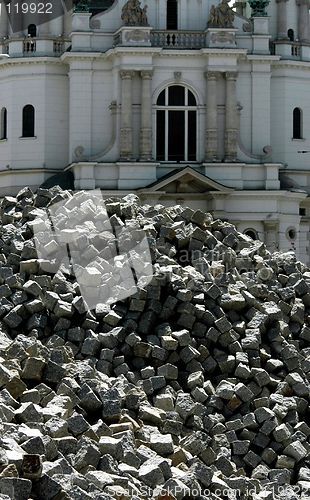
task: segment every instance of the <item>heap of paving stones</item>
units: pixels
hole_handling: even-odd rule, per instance
[[[135,196],[108,200],[106,206],[112,224],[145,229],[154,265],[154,275],[151,281],[128,298],[111,305],[98,304],[96,309],[88,312],[75,277],[65,265],[55,271],[45,272],[37,256],[33,232],[46,207],[65,200],[69,208],[73,193],[56,189],[32,191],[26,187],[15,197],[6,197],[1,202],[0,257],[0,492],[3,499],[137,500],[142,498],[173,499],[243,499],[264,500],[309,498],[310,482],[310,422],[309,401],[310,359],[310,271],[290,253],[270,254],[263,244],[237,232],[234,226],[185,207],[141,206]],[[93,253],[98,258],[94,236]]]

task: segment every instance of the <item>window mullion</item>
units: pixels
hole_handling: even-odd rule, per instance
[[[184,133],[185,137],[184,138],[184,147],[185,145],[184,152],[184,157],[185,161],[188,161],[188,141],[189,137],[188,132],[189,134],[188,127],[188,110],[184,111],[184,118],[185,122]]]
[[[168,156],[168,151],[169,153],[168,147],[169,127],[169,117],[168,115],[169,111],[167,108],[165,111],[165,161],[168,161],[169,157]]]

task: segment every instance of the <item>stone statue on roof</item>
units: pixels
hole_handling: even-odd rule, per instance
[[[141,4],[140,0],[128,0],[122,9],[122,13],[121,17],[126,27],[127,26],[148,26],[147,10],[147,6],[141,9]]]
[[[234,12],[229,5],[229,0],[223,0],[218,6],[212,5],[208,22],[207,26],[210,28],[233,28],[234,18]]]

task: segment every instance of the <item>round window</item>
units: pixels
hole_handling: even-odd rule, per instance
[[[295,228],[289,228],[288,230],[287,228],[286,235],[289,240],[295,240],[296,238],[296,232]]]

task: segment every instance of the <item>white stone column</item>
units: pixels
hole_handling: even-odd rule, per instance
[[[225,143],[225,161],[235,161],[237,158],[238,130],[238,115],[236,93],[236,86],[237,72],[225,72],[226,82],[226,110]]]
[[[288,39],[287,30],[288,32],[287,15],[287,4],[288,0],[276,0],[277,6],[277,39]]]
[[[205,155],[206,161],[217,161],[218,159],[217,152],[218,154],[218,141],[217,108],[217,82],[219,74],[220,73],[211,71],[204,73],[207,81],[206,116],[206,134],[205,151]]]
[[[140,140],[140,159],[144,161],[150,161],[152,158],[152,75],[152,71],[148,70],[142,70],[141,73],[142,84],[141,95],[141,117]]]
[[[296,3],[298,7],[298,38],[300,42],[309,42],[309,0],[296,0]]]
[[[120,160],[124,160],[127,161],[132,159],[133,149],[133,141],[132,118],[132,79],[134,75],[133,71],[124,70],[120,72],[120,76],[122,81],[122,87],[121,91],[122,95],[121,112],[120,146]]]

